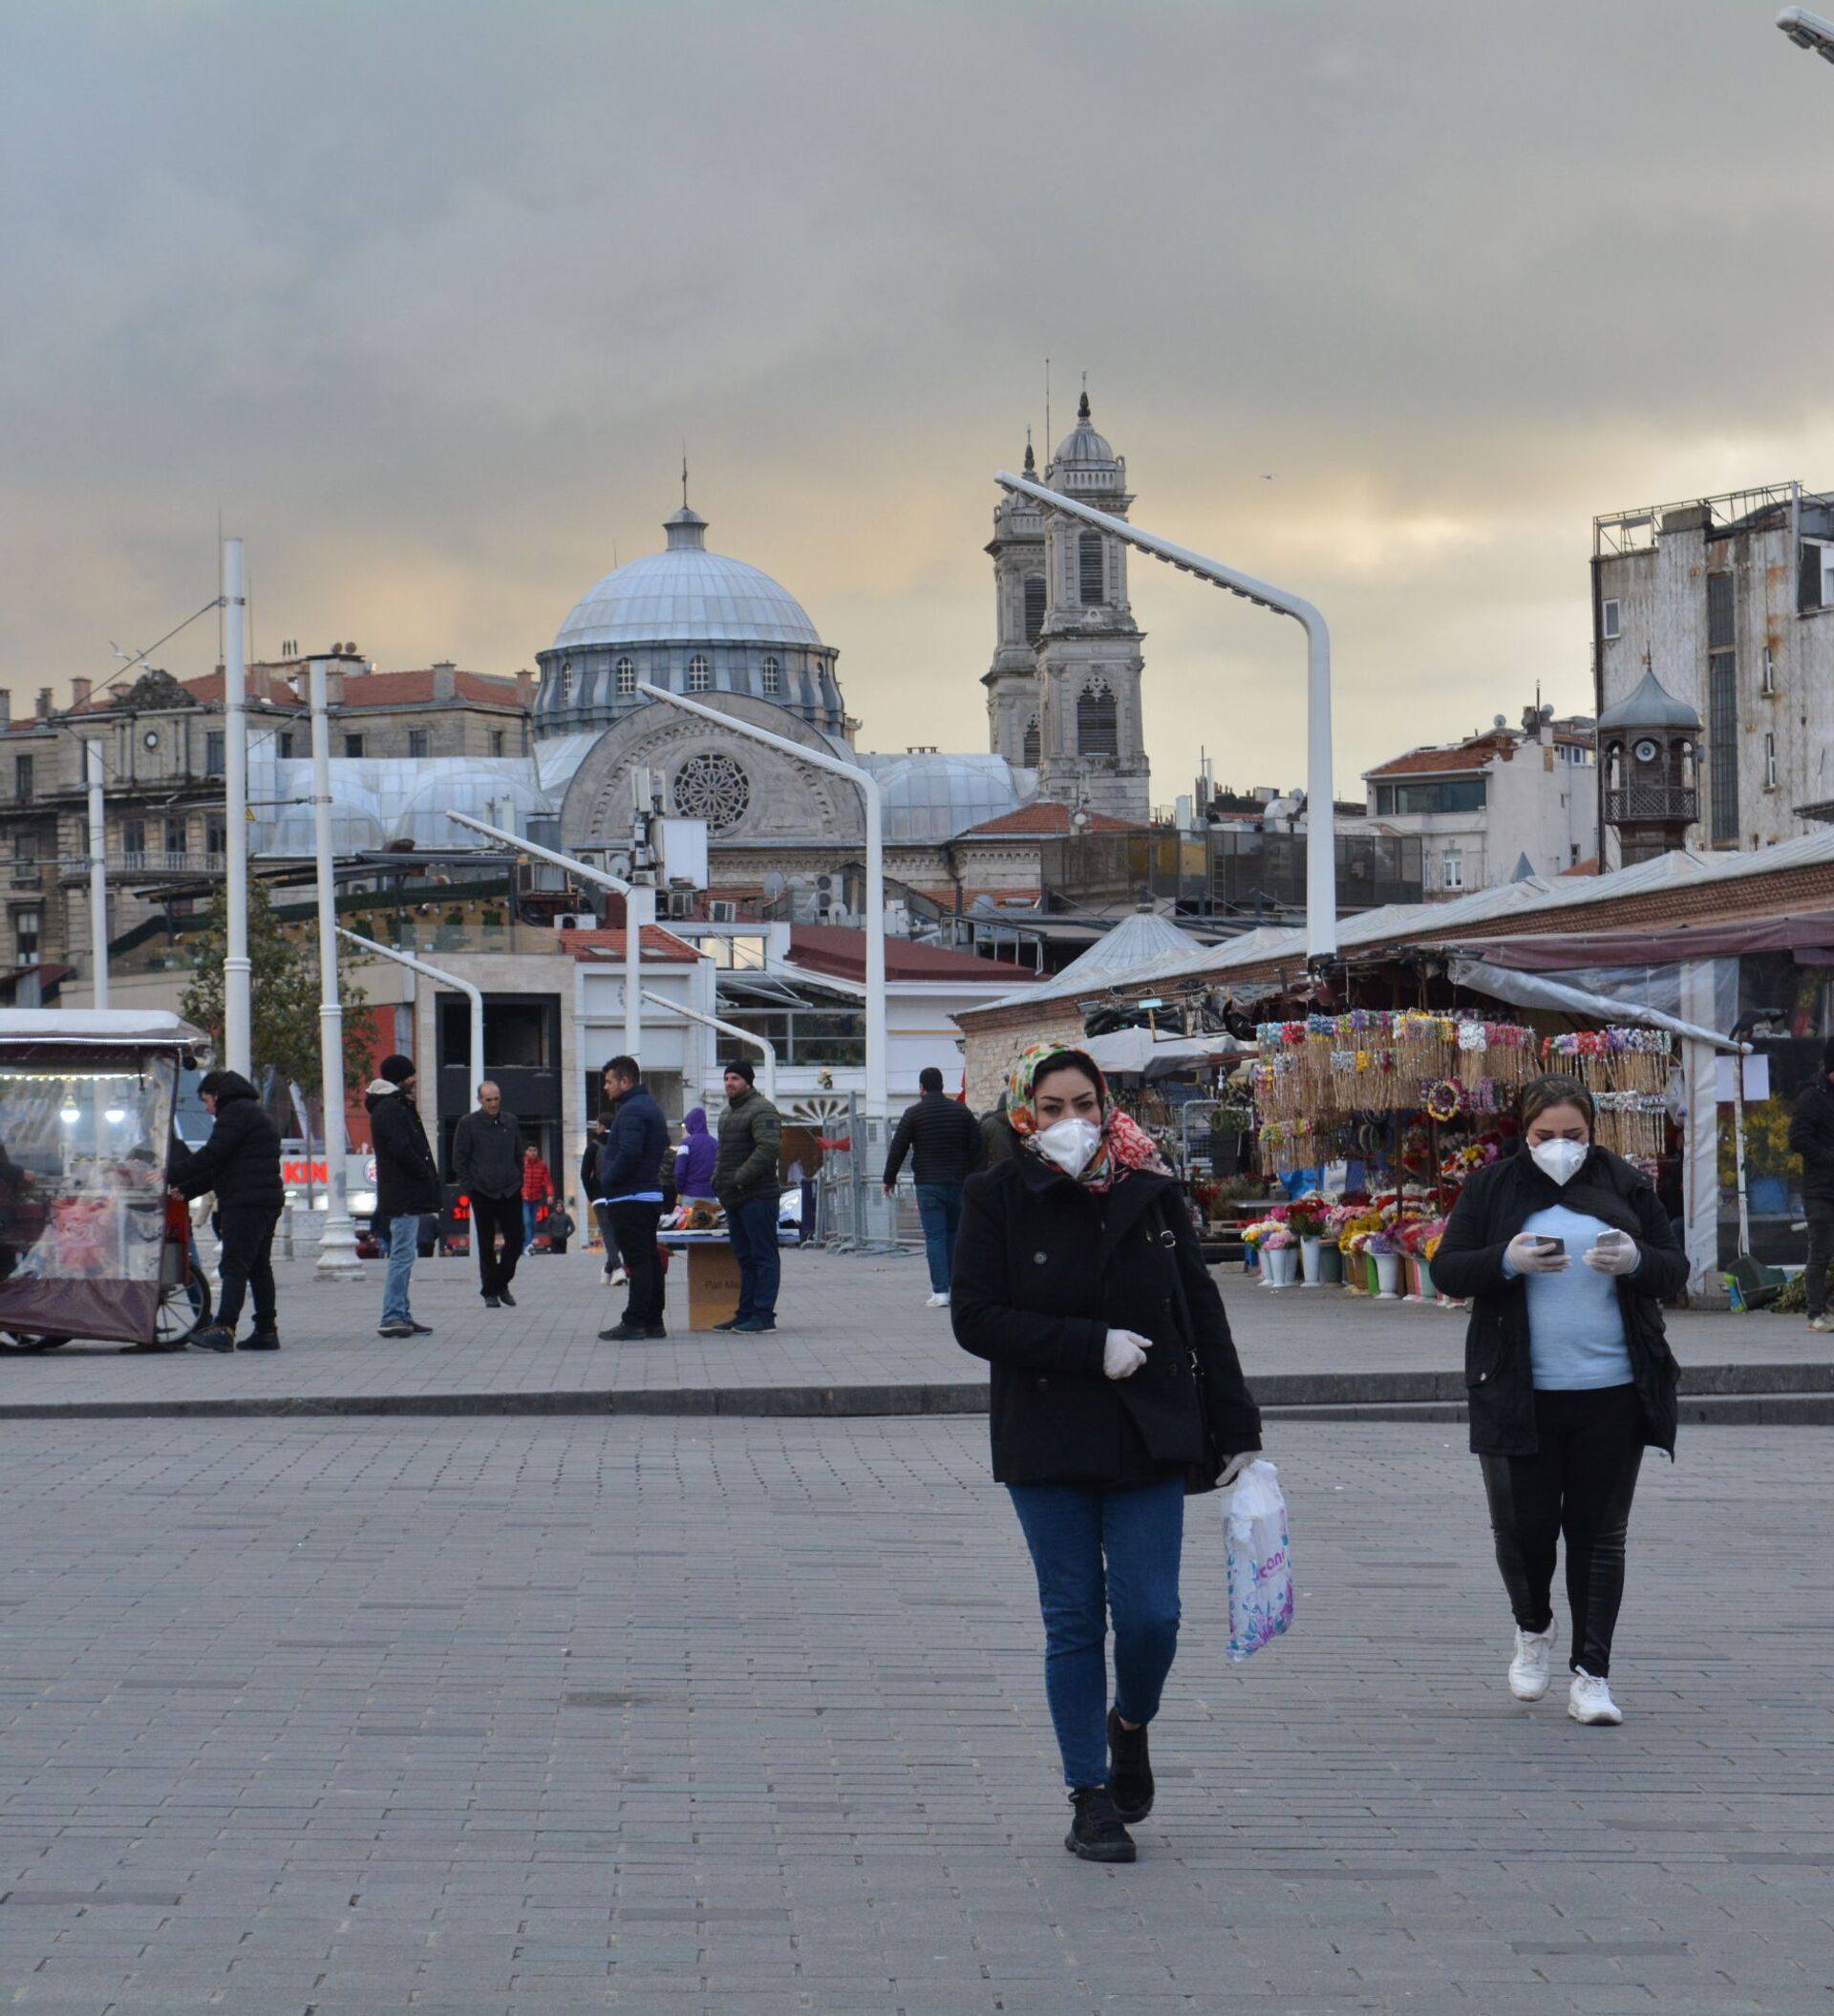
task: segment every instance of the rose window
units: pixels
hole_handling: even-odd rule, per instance
[[[741,821],[749,806],[750,789],[748,775],[736,760],[722,753],[703,753],[689,757],[676,774],[672,791],[676,813],[684,817],[705,820],[713,833],[728,833]]]

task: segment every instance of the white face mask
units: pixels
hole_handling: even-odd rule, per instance
[[[1101,1128],[1082,1118],[1068,1117],[1037,1133],[1034,1137],[1040,1152],[1072,1178],[1079,1176],[1096,1155],[1101,1140]]]
[[[1589,1153],[1588,1145],[1577,1141],[1555,1139],[1533,1145],[1530,1149],[1532,1158],[1538,1167],[1556,1184],[1564,1187],[1578,1172]]]

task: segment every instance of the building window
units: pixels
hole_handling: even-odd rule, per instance
[[[226,852],[226,821],[224,816],[213,813],[206,817],[205,837],[206,853],[213,858],[221,858]]]
[[[1737,693],[1732,652],[1716,653],[1710,658],[1708,732],[1710,746],[1711,838],[1715,843],[1737,844],[1738,833]]]
[[[1025,642],[1034,643],[1040,635],[1045,618],[1048,601],[1047,583],[1042,576],[1028,576],[1024,583],[1023,623]]]
[[[1485,779],[1453,779],[1428,784],[1377,785],[1376,811],[1378,817],[1470,812],[1483,810],[1486,800]]]
[[[408,738],[408,754],[411,759],[424,759],[430,755],[430,731],[422,729],[409,730]]]
[[[1441,885],[1444,890],[1451,891],[1462,890],[1464,886],[1462,857],[1457,850],[1449,850],[1442,856],[1442,875]]]
[[[564,706],[570,703],[572,680],[572,670],[569,659],[564,659],[560,670],[559,678],[560,699]]]
[[[137,818],[124,821],[122,828],[122,849],[131,865],[139,865],[143,863],[146,842],[144,821]]]
[[[1040,731],[1038,718],[1034,715],[1028,722],[1024,730],[1022,741],[1022,768],[1038,769],[1040,761]]]
[[[277,737],[277,753],[282,760],[290,760],[294,754],[294,735],[292,731],[280,731]]]
[[[1621,602],[1615,598],[1609,598],[1602,601],[1601,619],[1601,629],[1603,637],[1608,640],[1615,639],[1621,635]]]
[[[33,756],[28,753],[14,755],[14,796],[21,800],[30,800],[33,795]]]
[[[624,655],[617,660],[614,668],[616,694],[621,697],[634,696],[637,685],[637,672],[633,660]]]
[[[364,736],[360,733],[351,733],[344,736],[344,754],[346,758],[362,758],[364,752]]]
[[[1104,554],[1101,534],[1085,532],[1078,536],[1078,566],[1079,599],[1084,605],[1097,605],[1105,602],[1104,584]]]
[[[773,655],[765,657],[762,663],[762,691],[768,695],[778,695],[780,689],[780,668],[778,659]]]
[[[489,753],[492,757],[502,757],[505,753],[505,732],[501,730],[489,731]]]
[[[1775,652],[1773,647],[1767,644],[1762,647],[1760,692],[1765,696],[1773,695],[1777,692]]]
[[[1078,696],[1077,708],[1077,752],[1079,756],[1115,756],[1119,753],[1117,703],[1105,681],[1098,677],[1089,682]]]
[[[1767,732],[1764,738],[1764,788],[1768,791],[1774,791],[1777,787],[1778,778],[1775,732]]]
[[[37,908],[18,909],[13,914],[15,940],[15,963],[21,966],[38,964],[41,913]]]
[[[697,654],[690,660],[688,670],[688,691],[696,693],[708,690],[712,684],[712,669],[709,662],[703,655]]]
[[[204,775],[217,776],[224,774],[225,762],[225,734],[224,731],[213,730],[205,732],[204,744]]]
[[[164,849],[168,857],[182,857],[187,850],[188,838],[185,822],[182,817],[174,817],[166,819],[164,826]]]

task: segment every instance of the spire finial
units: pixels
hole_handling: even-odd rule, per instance
[[[682,478],[683,509],[689,508],[689,471],[686,448],[684,439],[682,453]]]
[[[1087,390],[1087,373],[1085,370],[1081,374],[1081,392],[1078,408],[1078,420],[1085,422],[1091,420],[1091,409]]]
[[[1023,467],[1028,476],[1035,475],[1035,461],[1033,442],[1032,428],[1028,425],[1026,431],[1026,444]]]

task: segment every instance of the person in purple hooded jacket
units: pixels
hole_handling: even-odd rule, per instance
[[[704,1108],[696,1107],[686,1114],[684,1124],[686,1137],[676,1155],[674,1175],[677,1197],[683,1200],[714,1200],[713,1181],[718,1145],[710,1132]]]

